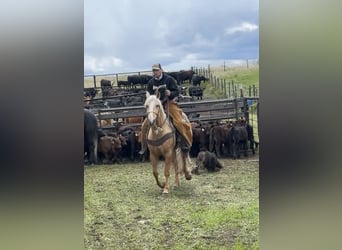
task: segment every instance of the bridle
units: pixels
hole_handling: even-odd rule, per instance
[[[152,125],[158,132],[163,130],[162,128],[164,125],[167,119],[167,116],[165,116],[165,118],[160,126],[160,127],[155,123],[157,122],[154,122]],[[157,112],[154,110],[147,112],[147,116],[151,113],[155,114],[156,118],[155,121],[156,121],[157,121],[160,115],[161,109],[160,111],[160,107],[160,106],[156,108],[158,108],[158,112]]]

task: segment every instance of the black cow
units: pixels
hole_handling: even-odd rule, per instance
[[[241,149],[243,150],[244,154],[244,156],[247,156],[247,152],[248,132],[246,128],[247,127],[238,124],[234,124],[230,131],[230,134],[232,142],[232,151],[233,159],[240,158],[240,153]]]
[[[93,87],[89,88],[84,88],[84,97],[89,97],[94,98],[96,96],[97,92],[97,90]]]
[[[188,80],[191,85],[192,81],[192,78],[195,73],[193,70],[186,70],[188,71],[181,70],[183,71],[179,71],[177,75],[177,79],[176,79],[178,84],[182,84],[184,81]]]
[[[106,87],[104,86],[108,87],[111,87],[112,86],[112,82],[109,80],[103,79],[102,78],[100,82],[101,86],[102,87]]]
[[[196,157],[202,148],[203,149],[209,149],[209,137],[211,125],[209,124],[201,124],[193,123],[192,125],[193,139],[193,143],[190,151],[190,155],[193,157]]]
[[[153,78],[151,77],[153,76],[147,75],[131,75],[127,77],[128,84],[131,85],[136,85],[140,84],[143,85],[147,85],[148,81]]]
[[[97,120],[94,114],[89,111],[86,109],[84,109],[84,152],[87,154],[88,164],[96,164],[97,162],[97,156],[98,136],[98,129]]]
[[[128,81],[120,80],[117,82],[118,87],[120,88],[125,87],[126,89],[129,85],[130,86]]]
[[[180,72],[166,72],[166,73],[175,79],[177,83],[178,83],[177,77],[178,79],[178,73]]]
[[[111,92],[112,88],[112,82],[109,80],[102,79],[100,82],[101,86],[102,93],[102,97],[105,97],[113,95]]]
[[[193,87],[194,86],[198,86],[196,85],[200,86],[202,80],[203,81],[209,80],[209,79],[201,75],[193,75],[192,80]]]
[[[126,126],[120,126],[119,131],[118,131],[121,135],[125,137],[127,142],[127,145],[124,146],[122,152],[123,150],[123,157],[127,157],[128,158],[132,161],[134,161],[137,150],[136,151],[137,142],[134,129],[132,128],[134,127]]]
[[[217,171],[223,168],[223,166],[217,159],[215,154],[206,150],[204,151],[200,151],[196,159],[196,166],[192,169],[192,173],[197,174],[199,174],[199,170],[200,168],[204,168],[207,169],[208,172],[212,172]]]
[[[203,96],[203,92],[205,88],[204,87],[196,86],[190,86],[189,89],[189,96],[192,96],[194,100],[194,97],[197,97],[197,100],[201,99],[202,101]]]

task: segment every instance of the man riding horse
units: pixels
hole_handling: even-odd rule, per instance
[[[191,147],[192,143],[192,131],[191,124],[183,121],[182,111],[178,104],[175,100],[179,95],[179,91],[178,86],[175,79],[163,72],[162,68],[160,64],[155,64],[152,66],[153,78],[149,80],[147,88],[148,92],[153,95],[155,90],[164,85],[166,89],[165,92],[165,99],[161,94],[160,98],[166,111],[171,118],[173,124],[177,130],[180,135],[177,139],[177,141],[183,152],[188,153]],[[146,118],[142,124],[141,130],[142,132],[141,150],[139,154],[143,155],[147,148],[146,139],[149,127],[147,119]]]

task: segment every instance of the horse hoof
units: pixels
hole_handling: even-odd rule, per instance
[[[168,190],[163,190],[162,194],[163,193],[164,194],[168,194],[169,193]]]
[[[187,181],[188,180],[191,180],[192,179],[192,175],[189,175],[185,177]]]

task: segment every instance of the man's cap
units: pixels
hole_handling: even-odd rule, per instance
[[[161,70],[162,69],[160,64],[159,63],[157,64],[153,64],[152,66],[152,70]]]

